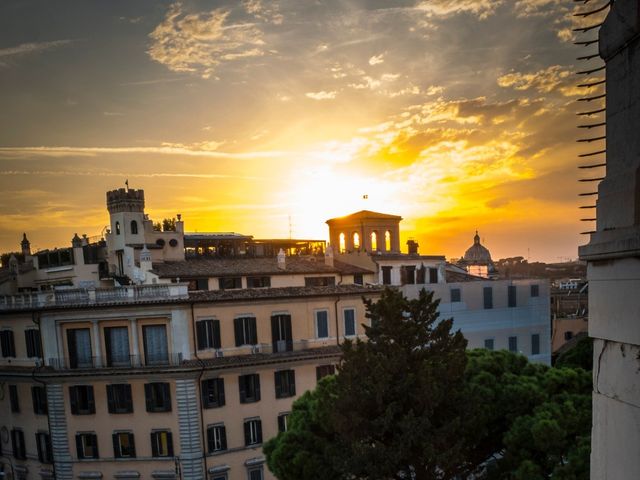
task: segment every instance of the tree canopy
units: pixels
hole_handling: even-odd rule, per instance
[[[431,294],[423,291],[417,300],[408,300],[396,291],[387,289],[378,302],[365,302],[372,327],[364,326],[368,341],[345,342],[342,347],[343,357],[336,376],[322,380],[314,391],[306,393],[294,403],[288,429],[266,443],[264,449],[269,467],[280,480],[307,479],[380,479],[407,478],[450,479],[475,474],[477,478],[498,479],[588,479],[589,439],[591,420],[591,374],[580,368],[555,368],[529,363],[525,357],[504,351],[473,350],[465,352],[466,342],[460,332],[451,332],[452,320],[438,320],[437,305]]]

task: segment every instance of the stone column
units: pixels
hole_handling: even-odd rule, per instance
[[[92,344],[93,354],[95,358],[94,366],[99,367],[103,365],[102,351],[101,344],[102,345],[99,325],[97,321],[93,321],[92,326]]]

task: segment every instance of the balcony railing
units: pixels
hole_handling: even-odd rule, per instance
[[[180,366],[183,362],[183,354],[181,352],[162,355],[157,355],[153,357],[138,355],[119,356],[118,358],[98,357],[90,357],[82,359],[68,358],[49,358],[45,365],[56,370],[80,370],[105,368],[114,369],[124,369],[148,367],[163,367]]]
[[[38,308],[75,305],[88,305],[118,303],[131,303],[152,301],[158,299],[181,299],[188,298],[188,284],[184,283],[166,284],[132,285],[113,288],[79,289],[68,289],[0,296],[0,310],[20,310]]]

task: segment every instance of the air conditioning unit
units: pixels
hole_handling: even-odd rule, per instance
[[[256,344],[251,347],[251,353],[254,354],[261,353],[261,346],[260,344]]]
[[[216,349],[215,352],[215,356],[216,358],[220,358],[224,356],[224,352],[220,349]]]

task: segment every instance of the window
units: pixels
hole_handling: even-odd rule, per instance
[[[494,338],[484,339],[484,348],[488,350],[494,350]]]
[[[69,364],[70,368],[85,368],[93,366],[92,357],[91,341],[90,330],[87,328],[82,328],[78,329],[67,329],[67,342],[69,358]]]
[[[320,310],[315,312],[316,328],[316,338],[328,338],[329,334],[328,325],[328,310]]]
[[[41,386],[34,386],[30,389],[32,390],[32,395],[33,409],[35,414],[47,415],[48,411],[47,402],[47,397],[45,387]]]
[[[234,319],[234,324],[235,342],[236,346],[249,345],[254,345],[258,343],[257,340],[256,317],[240,317]]]
[[[11,429],[12,450],[14,458],[19,459],[26,460],[26,450],[25,445],[24,434],[22,430],[16,429]]]
[[[262,428],[260,419],[251,419],[249,420],[245,420],[244,425],[245,442],[245,446],[257,445],[262,443]]]
[[[391,252],[391,235],[390,231],[386,231],[385,234],[385,251],[389,252],[390,250]]]
[[[80,433],[76,435],[76,443],[77,455],[78,459],[95,459],[99,458],[97,439],[96,433]]]
[[[239,376],[239,381],[240,403],[251,403],[256,402],[260,400],[260,381],[259,374],[250,374],[246,375]]]
[[[438,283],[438,272],[437,268],[429,268],[429,283],[433,284]]]
[[[214,378],[212,379],[208,379],[201,382],[201,387],[202,403],[204,408],[217,408],[225,405],[225,399],[224,378]]]
[[[133,219],[130,223],[131,230],[131,234],[138,234],[138,225],[136,221],[134,220]]]
[[[209,290],[208,285],[208,278],[198,278],[200,279],[195,279],[195,289],[204,291]]]
[[[272,344],[274,353],[279,352],[292,351],[293,349],[292,329],[291,322],[291,316],[287,314],[282,314],[278,315],[273,315],[271,318]]]
[[[116,235],[120,235],[121,231],[120,226],[120,224],[117,220],[115,223],[115,229]]]
[[[106,386],[108,406],[109,413],[115,414],[132,413],[133,409],[131,385],[127,384],[112,384]]]
[[[461,302],[461,289],[459,288],[452,288],[450,292],[451,296],[451,303]]]
[[[416,283],[419,284],[424,284],[425,282],[425,276],[426,268],[422,265],[416,269]]]
[[[572,339],[573,337],[573,332],[571,331],[567,331],[564,333],[564,337],[565,341],[568,341]]]
[[[382,271],[382,283],[385,285],[391,285],[391,273],[392,267],[390,266],[383,266],[381,267]]]
[[[104,328],[105,345],[106,353],[107,366],[126,366],[130,365],[129,335],[127,326],[121,327],[108,327]]]
[[[247,288],[266,288],[271,287],[271,278],[268,276],[259,276],[257,277],[247,277]]]
[[[30,358],[42,358],[42,351],[41,338],[39,330],[35,329],[26,329],[25,332],[25,339],[27,351],[27,356]]]
[[[487,309],[492,309],[493,307],[493,300],[492,287],[484,287],[483,289],[484,301],[484,308]]]
[[[400,271],[401,275],[401,282],[403,285],[406,284],[415,284],[415,266],[402,266]]]
[[[373,231],[370,236],[371,244],[371,249],[372,251],[376,251],[378,250],[377,239],[377,232]]]
[[[198,350],[210,349],[213,348],[217,349],[221,348],[220,325],[220,320],[207,319],[207,320],[196,321],[196,326],[197,346]]]
[[[36,443],[39,462],[46,464],[53,464],[53,456],[50,437],[49,433],[43,432],[37,432],[36,435]]]
[[[167,334],[165,325],[145,325],[143,328],[143,336],[145,360],[147,365],[160,365],[169,363],[168,362]]]
[[[95,402],[93,386],[89,385],[77,385],[69,387],[71,410],[72,414],[77,415],[86,415],[95,413]]]
[[[540,354],[540,335],[538,334],[532,334],[531,339],[531,353],[532,355],[536,355]]]
[[[351,308],[343,309],[344,327],[344,336],[356,336],[355,313],[355,309]]]
[[[316,373],[317,381],[326,376],[335,374],[335,369],[334,365],[321,365],[316,367]]]
[[[354,278],[353,283],[357,285],[364,285],[363,274],[361,273],[355,273],[353,277]]]
[[[320,277],[305,277],[305,286],[310,287],[316,287],[335,286],[335,277],[331,276],[324,276]]]
[[[242,287],[241,277],[226,277],[222,278],[219,278],[219,290],[234,289],[241,289]]]
[[[339,253],[345,253],[346,251],[346,244],[345,235],[344,233],[340,233],[339,238]]]
[[[282,413],[277,416],[278,427],[278,431],[281,432],[286,432],[288,429],[288,421],[289,413]]]
[[[226,427],[222,424],[218,424],[207,427],[207,444],[208,452],[211,453],[223,451],[227,450],[226,431]]]
[[[275,384],[275,394],[276,398],[284,398],[288,397],[295,396],[296,392],[295,381],[295,370],[283,370],[274,372]]]
[[[511,285],[509,286],[508,287],[508,307],[512,308],[517,306],[516,298],[517,290],[516,291],[516,286],[512,285]]]
[[[10,357],[16,357],[14,337],[13,331],[9,330],[2,330],[0,333],[0,344],[2,352],[2,356],[5,358]]]
[[[359,250],[360,248],[360,235],[356,232],[354,232],[352,237],[354,250]]]
[[[173,457],[172,433],[167,430],[162,430],[160,431],[155,431],[151,432],[152,457]]]
[[[538,297],[539,295],[539,285],[535,284],[530,286],[530,296],[533,297]]]
[[[509,350],[511,352],[517,353],[518,351],[518,347],[517,336],[510,336],[508,340]]]
[[[114,432],[112,435],[114,458],[135,458],[136,454],[134,438],[134,434],[130,432]]]
[[[17,385],[9,385],[10,408],[12,413],[19,413],[20,411],[19,400],[18,394]]]
[[[248,469],[249,476],[249,480],[263,480],[263,467],[261,466],[259,467],[254,467],[249,470]]]
[[[167,412],[171,411],[171,404],[170,387],[169,383],[161,382],[157,382],[153,383],[149,383],[145,384],[146,411],[154,413],[159,412]]]

